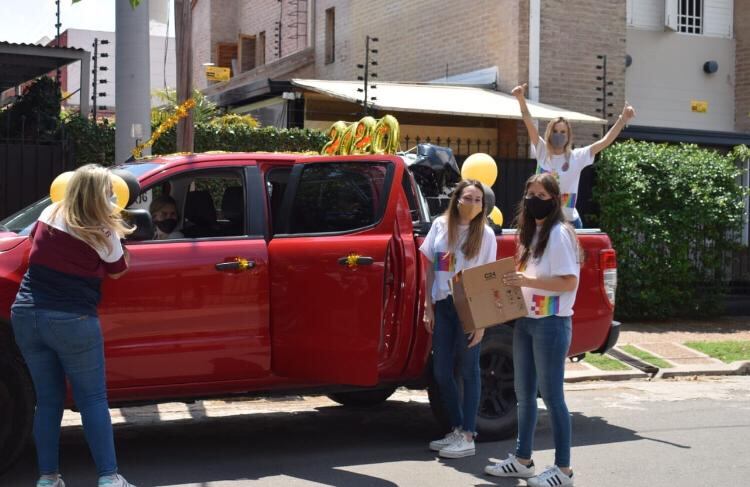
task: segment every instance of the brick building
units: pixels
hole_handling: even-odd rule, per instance
[[[362,71],[356,66],[364,62],[366,35],[376,36],[378,81],[441,82],[474,83],[506,93],[517,84],[529,81],[531,100],[613,121],[626,99],[638,109],[638,118],[625,135],[646,140],[693,141],[719,147],[749,141],[750,127],[750,0],[484,0],[449,2],[426,0],[372,2],[363,0],[195,0],[194,5],[194,83],[215,101],[236,111],[254,113],[263,122],[320,127],[334,119],[359,118],[356,103],[330,103],[337,111],[326,116],[304,112],[309,104],[328,105],[335,97],[303,90],[304,102],[293,96],[287,80],[296,78],[355,81]],[[209,85],[202,68],[206,62],[232,68],[232,80]],[[588,143],[602,130],[596,125],[574,125],[578,144]],[[495,124],[506,136],[513,116]],[[458,116],[457,126],[470,126],[476,119]],[[525,132],[515,120],[520,145]],[[602,113],[602,93],[607,93],[607,106]],[[606,80],[601,79],[606,58]],[[612,82],[600,92],[603,81]]]

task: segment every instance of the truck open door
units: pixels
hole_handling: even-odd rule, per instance
[[[271,207],[269,212],[273,217],[273,234],[269,244],[271,284],[272,369],[275,374],[314,382],[359,385],[375,385],[378,381],[379,352],[383,335],[383,310],[387,255],[394,225],[394,213],[389,202],[396,178],[400,178],[403,168],[390,156],[315,157],[293,167],[283,187],[283,197],[269,195],[269,202],[276,201],[277,208]],[[269,191],[282,191],[268,182]]]

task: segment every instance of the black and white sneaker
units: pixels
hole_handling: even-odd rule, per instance
[[[485,467],[485,473],[490,475],[499,477],[522,478],[529,478],[533,477],[535,473],[535,469],[533,461],[527,466],[519,462],[513,454],[509,454],[507,459]]]
[[[547,467],[547,469],[539,475],[528,479],[526,484],[530,487],[571,487],[574,485],[573,478],[573,474],[568,475],[564,473],[556,466]]]

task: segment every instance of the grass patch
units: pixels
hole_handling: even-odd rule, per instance
[[[587,353],[583,360],[593,366],[601,370],[609,371],[626,370],[631,370],[628,366],[604,354],[597,354]]]
[[[656,367],[661,368],[670,368],[674,367],[672,364],[650,353],[632,345],[625,345],[620,348],[627,353],[639,359]]]
[[[726,363],[729,363],[740,360],[750,360],[750,341],[723,341],[719,342],[687,342],[685,345]]]

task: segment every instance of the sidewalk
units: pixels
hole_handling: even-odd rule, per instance
[[[584,361],[577,363],[568,362],[566,366],[566,382],[576,382],[594,380],[625,380],[635,378],[664,378],[684,376],[750,374],[750,361],[741,361],[728,364],[685,346],[685,342],[750,341],[750,316],[733,316],[707,320],[673,320],[662,322],[623,323],[617,346],[606,355],[626,365],[628,370],[616,371],[607,371],[599,369]],[[622,350],[628,344],[667,362],[669,366],[657,367]]]

